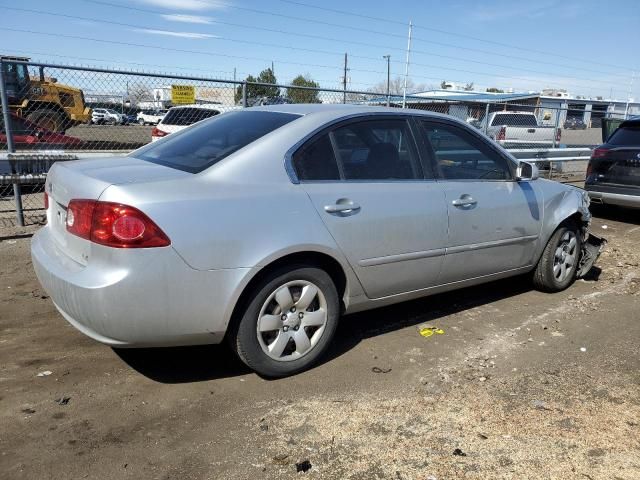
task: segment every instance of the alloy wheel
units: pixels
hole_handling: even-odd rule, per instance
[[[327,302],[324,294],[318,286],[306,280],[298,280],[288,282],[280,286],[268,296],[262,307],[258,316],[256,333],[260,345],[264,353],[274,360],[281,361],[290,361],[298,359],[311,352],[318,343],[324,332],[327,324]]]

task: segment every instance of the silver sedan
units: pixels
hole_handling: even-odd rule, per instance
[[[326,105],[278,105],[231,112],[206,120],[121,158],[55,163],[46,181],[47,223],[32,239],[32,257],[37,276],[62,315],[81,332],[112,347],[163,346],[218,343],[226,338],[242,360],[259,374],[275,377],[293,374],[309,367],[327,350],[341,315],[530,272],[535,286],[548,292],[563,290],[593,265],[603,243],[589,234],[588,196],[579,189],[538,178],[536,166],[518,161],[478,131],[453,118],[427,112],[360,106]]]

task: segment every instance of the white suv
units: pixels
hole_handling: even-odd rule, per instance
[[[113,125],[125,123],[125,116],[111,109],[100,108],[96,108],[92,110],[92,114],[91,123],[98,124],[109,124]]]
[[[163,119],[166,114],[168,110],[143,110],[137,114],[137,122],[141,125],[156,125]]]

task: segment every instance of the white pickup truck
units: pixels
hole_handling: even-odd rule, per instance
[[[531,112],[502,111],[490,113],[488,117],[484,119],[478,127],[491,138],[504,147],[528,148],[551,147],[558,146],[561,138],[561,130],[552,126],[540,126],[535,114]],[[487,127],[487,119],[489,123]]]

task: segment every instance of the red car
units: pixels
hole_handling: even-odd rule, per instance
[[[34,145],[33,146],[53,148],[68,147],[76,147],[85,143],[81,139],[63,134],[54,132],[44,129],[32,122],[11,113],[11,128],[13,135],[13,141],[16,148]],[[0,144],[7,144],[7,139],[6,132],[4,124],[4,120],[0,115]]]

